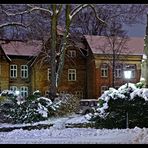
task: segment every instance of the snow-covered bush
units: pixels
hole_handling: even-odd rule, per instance
[[[59,96],[60,97],[55,98],[56,105],[59,105],[56,111],[55,115],[57,116],[61,116],[69,114],[76,112],[77,109],[79,105],[79,98],[76,97],[76,96],[69,94],[63,94]]]
[[[52,101],[48,98],[42,97],[39,91],[37,91],[25,99],[21,96],[19,95],[17,96],[11,95],[11,97],[6,96],[8,101],[7,101],[2,104],[0,104],[0,111],[4,113],[3,114],[7,120],[5,120],[5,122],[10,121],[8,122],[15,123],[31,123],[45,120],[51,117],[52,116],[61,116],[66,115],[75,111],[75,110],[78,105],[79,100],[75,96],[67,94],[62,95],[57,97],[54,101]],[[8,95],[8,93],[5,94]]]
[[[138,88],[138,85],[133,84],[129,82],[129,86],[125,85],[121,86],[118,90],[111,88],[109,90],[105,91],[99,99],[98,107],[95,112],[88,117],[88,114],[87,117],[90,120],[94,120],[96,123],[96,127],[99,128],[126,128],[128,124],[128,128],[132,128],[136,126],[143,127],[148,127],[148,89],[144,88]]]
[[[37,97],[39,96],[35,94],[28,97],[24,100],[21,96],[12,97],[12,99],[10,96],[11,103],[9,102],[8,101],[2,104],[1,105],[1,111],[5,112],[5,117],[10,121],[13,123],[30,123],[45,120],[49,118],[51,116],[53,116],[56,109],[56,107],[50,99],[43,97]]]

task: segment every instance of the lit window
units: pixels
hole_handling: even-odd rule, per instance
[[[48,68],[47,71],[47,76],[48,82],[51,78],[51,68]]]
[[[108,65],[106,64],[102,64],[101,67],[101,77],[108,77]]]
[[[83,92],[81,91],[76,91],[75,94],[75,96],[79,98],[79,99],[83,99]]]
[[[68,50],[68,52],[67,52],[70,58],[71,56],[72,58],[76,57],[76,51],[74,50]]]
[[[28,96],[28,87],[24,86],[20,87],[20,90],[21,96],[26,97]]]
[[[10,65],[10,78],[16,78],[17,76],[17,65]]]
[[[101,94],[103,94],[107,89],[108,91],[108,87],[106,86],[101,86]]]
[[[129,65],[125,65],[125,69],[132,71],[131,72],[131,78],[135,78],[136,76],[136,65],[135,64],[131,64]]]
[[[76,69],[68,69],[68,81],[76,81]]]
[[[28,78],[28,66],[26,65],[21,65],[21,77],[24,78]]]

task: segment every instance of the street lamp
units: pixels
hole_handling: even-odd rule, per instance
[[[127,79],[128,80],[127,83],[127,88],[128,88],[129,79],[131,78],[132,72],[131,70],[127,69],[125,70],[124,71],[124,75],[125,79]],[[129,122],[128,119],[129,121],[128,116],[128,109],[126,112],[126,128],[130,127],[129,126]]]
[[[16,89],[15,93],[17,96],[21,93],[17,90]]]
[[[132,72],[133,71],[126,69],[128,70],[124,70],[124,75],[125,79],[129,80],[131,78]],[[128,87],[128,81],[127,83],[127,89]]]

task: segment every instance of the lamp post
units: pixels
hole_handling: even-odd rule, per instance
[[[129,81],[130,77],[131,79],[132,71],[128,69],[127,69],[125,70],[124,71],[124,75],[125,79],[129,80],[127,82],[127,89],[129,84],[128,85]],[[126,128],[130,127],[129,126],[129,122],[128,119],[129,121],[128,116],[128,110],[127,108],[126,115]]]
[[[124,75],[125,79],[127,79],[128,80],[127,83],[127,88],[128,88],[129,79],[131,78],[131,74],[132,74],[131,70],[124,70]]]

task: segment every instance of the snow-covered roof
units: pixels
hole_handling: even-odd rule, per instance
[[[85,38],[89,46],[94,54],[102,54],[106,53],[107,54],[111,54],[112,52],[109,42],[108,38],[104,36],[99,36],[89,35],[85,35]],[[121,50],[120,51],[121,53],[119,54],[134,55],[143,55],[144,45],[144,38],[142,37],[131,37],[124,43],[126,44],[122,44],[123,46]],[[116,38],[119,40],[121,40],[121,38]],[[119,46],[118,44],[117,46]],[[120,44],[120,41],[119,42]]]
[[[34,56],[41,50],[42,46],[42,42],[38,40],[35,40],[26,42],[16,41],[10,41],[10,42],[5,44],[1,44],[1,46],[4,51],[6,55],[11,56],[9,55],[20,56]]]

